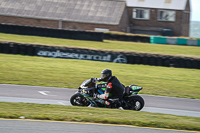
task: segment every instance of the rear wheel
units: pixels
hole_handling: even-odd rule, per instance
[[[70,99],[70,103],[74,106],[89,106],[90,103],[89,103],[85,97],[78,93],[74,94]]]
[[[126,101],[128,104],[128,109],[133,110],[140,111],[144,106],[144,101],[142,97],[138,95],[133,95],[135,96],[128,97],[127,101]]]

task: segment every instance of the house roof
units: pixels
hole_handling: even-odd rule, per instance
[[[68,21],[77,22],[91,23],[100,24],[108,24],[115,25],[119,24],[121,18],[126,5],[126,1],[124,0],[0,0],[0,15],[13,16],[25,17],[32,18],[48,19]]]
[[[127,2],[127,6],[130,7],[136,7],[151,8],[167,9],[180,10],[185,10],[187,2],[187,0],[126,0]]]

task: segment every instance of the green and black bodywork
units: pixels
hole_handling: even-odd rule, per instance
[[[97,85],[98,80],[96,78],[92,78],[83,82],[78,89],[78,91],[71,97],[70,101],[72,105],[77,106],[88,106],[90,105],[94,107],[101,107],[114,108],[118,108],[118,106],[116,102],[114,102],[118,100],[116,99],[109,99],[111,97],[112,97],[112,94],[109,94],[109,97],[108,99],[111,100],[112,102],[112,104],[108,106],[105,102],[107,101],[102,99],[96,98],[94,98],[95,95],[104,94],[104,93],[106,90],[107,82],[102,82],[98,84]],[[131,85],[126,87],[125,86],[125,91],[123,99],[122,106],[124,109],[135,110],[141,110],[144,106],[144,101],[142,97],[138,95],[137,95],[140,90],[142,90],[142,87],[135,85]]]

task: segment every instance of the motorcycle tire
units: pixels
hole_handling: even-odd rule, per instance
[[[74,106],[89,106],[90,105],[90,101],[89,103],[86,98],[83,98],[85,97],[78,93],[74,94],[70,99],[70,103]]]
[[[139,111],[143,108],[145,103],[143,98],[141,96],[137,95],[133,95],[133,96],[127,98],[126,102],[128,103],[129,108],[128,109],[132,110]]]

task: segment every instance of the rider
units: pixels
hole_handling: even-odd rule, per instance
[[[106,99],[105,102],[106,105],[110,105],[110,101],[108,99],[108,97],[111,92],[112,96],[110,97],[109,98],[112,99],[117,99],[118,97],[119,101],[119,107],[121,107],[121,103],[124,93],[125,89],[123,85],[120,82],[115,76],[112,76],[112,71],[109,69],[104,69],[101,73],[101,79],[99,80],[106,82],[107,82],[107,86],[105,91],[104,94],[98,95],[95,97],[102,99]]]

